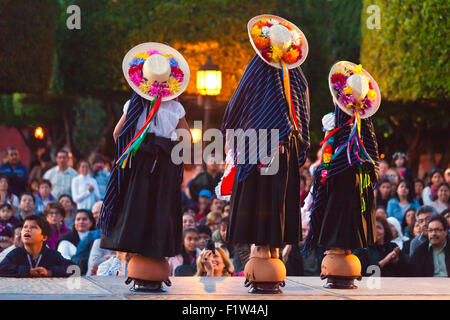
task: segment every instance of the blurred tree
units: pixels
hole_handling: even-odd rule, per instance
[[[361,62],[378,82],[383,100],[375,120],[381,120],[386,132],[387,153],[391,154],[396,151],[403,150],[409,155],[410,163],[414,170],[418,167],[420,155],[426,153],[433,166],[446,167],[450,159],[449,136],[448,125],[450,81],[449,76],[449,39],[447,35],[449,6],[447,1],[431,0],[418,1],[410,0],[397,1],[379,0],[364,0],[362,23]],[[367,22],[371,14],[366,11],[370,5],[377,5],[381,14],[381,22],[380,29],[369,29]],[[440,160],[433,157],[434,153],[441,153]]]

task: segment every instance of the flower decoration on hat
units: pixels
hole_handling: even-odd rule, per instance
[[[164,97],[168,97],[175,94],[180,91],[180,88],[184,78],[184,72],[179,68],[179,64],[172,54],[163,54],[156,50],[147,50],[149,51],[137,53],[129,64],[128,74],[131,81],[144,93],[154,97],[158,96]],[[171,71],[168,80],[163,82],[154,81],[152,82],[149,80],[144,78],[143,73],[143,67],[146,60],[151,56],[156,54],[161,55],[168,59]]]
[[[342,105],[362,115],[366,114],[367,110],[371,108],[377,96],[376,92],[373,88],[370,80],[367,76],[363,75],[361,64],[354,66],[347,63],[343,69],[331,75],[331,86],[336,93],[338,102]],[[358,90],[351,84],[355,82],[359,82]],[[365,85],[369,86],[364,90]]]
[[[277,63],[282,60],[287,64],[292,64],[298,61],[302,58],[302,35],[288,22],[279,21],[275,19],[263,19],[256,22],[251,29],[250,32],[253,42],[256,47],[260,52],[263,58],[270,63]],[[288,35],[282,45],[275,43],[271,37],[275,31],[280,31],[280,26],[285,35]]]

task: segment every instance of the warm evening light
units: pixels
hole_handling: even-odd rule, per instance
[[[212,64],[210,56],[208,54],[208,59],[205,65],[201,66],[199,71],[197,71],[197,89],[201,95],[217,95],[220,93],[222,86],[221,75],[221,71],[219,70],[217,65]]]
[[[42,140],[44,137],[44,132],[42,127],[37,127],[34,132],[34,137],[37,139]]]
[[[200,142],[202,138],[202,131],[199,129],[190,129],[190,130],[192,137],[192,138],[193,141],[191,142],[195,143]]]

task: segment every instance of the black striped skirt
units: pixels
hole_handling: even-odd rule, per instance
[[[284,145],[284,151],[279,153],[279,169],[275,175],[260,175],[260,169],[256,168],[243,182],[235,180],[231,194],[230,219],[227,234],[227,239],[236,243],[245,244],[267,245],[279,248],[286,244],[297,244],[301,239],[300,184],[299,159],[299,148],[300,144],[297,137],[292,135],[288,144]]]
[[[171,151],[175,143],[169,139],[155,136],[149,133],[132,159],[131,167],[126,174],[125,178],[127,187],[122,188],[123,192],[119,198],[119,212],[116,222],[108,236],[102,235],[101,247],[107,249],[135,253],[145,256],[154,258],[175,256],[181,252],[182,219],[181,196],[181,189],[183,165],[175,165],[171,160]]]

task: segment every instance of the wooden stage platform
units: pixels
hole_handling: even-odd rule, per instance
[[[0,278],[0,300],[80,300],[139,300],[143,299],[150,300],[394,300],[427,299],[450,300],[450,278],[365,278],[361,281],[355,281],[359,289],[347,290],[327,289],[323,288],[324,281],[317,277],[288,277],[282,294],[274,295],[261,295],[249,294],[243,285],[244,277],[213,278],[209,277],[171,277],[172,285],[165,293],[134,293],[129,291],[130,285],[124,285],[124,277],[79,277],[75,278],[28,279]]]

